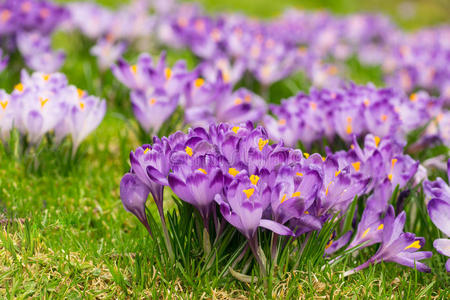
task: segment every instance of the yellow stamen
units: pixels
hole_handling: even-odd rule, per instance
[[[260,176],[255,175],[251,175],[250,178],[250,180],[253,185],[257,185],[258,182],[260,178],[258,177]]]
[[[47,74],[43,75],[43,77],[44,81],[48,81],[50,77],[50,75],[48,74]]]
[[[50,10],[46,8],[44,8],[40,10],[39,15],[44,19],[46,19],[50,14]]]
[[[138,65],[131,65],[130,68],[132,72],[132,73],[137,74],[137,69],[138,71],[137,66]]]
[[[393,175],[391,174],[389,174],[388,177],[389,180],[392,181]]]
[[[305,211],[304,214],[309,214],[309,212],[307,211]]]
[[[332,75],[336,75],[338,71],[337,67],[333,65],[331,66],[329,66],[327,70],[328,74]]]
[[[224,70],[222,70],[222,78],[225,83],[231,82],[229,81],[231,80],[230,76],[229,72],[228,72]]]
[[[300,197],[301,196],[301,192],[300,191],[296,191],[298,192],[293,193],[291,197]]]
[[[198,169],[197,170],[205,174],[206,176],[207,172],[205,169],[200,168]]]
[[[329,187],[333,181],[330,181],[330,182],[327,186],[325,193],[326,197],[327,196],[329,191]]]
[[[144,151],[144,155],[145,154],[149,151],[150,151],[150,148],[146,148]]]
[[[302,175],[303,177],[303,173],[299,172],[297,172],[296,175],[301,177]]]
[[[239,129],[241,128],[237,126],[234,126],[232,129],[233,132],[237,134]]]
[[[335,172],[335,177],[337,177],[341,172],[341,170],[339,170]]]
[[[359,162],[356,162],[352,163],[352,165],[355,170],[355,171],[359,171],[360,169],[360,167],[361,163]]]
[[[0,21],[3,23],[5,23],[11,18],[12,14],[10,10],[4,9],[6,10],[2,10],[0,14]]]
[[[44,106],[48,101],[49,99],[48,98],[42,99],[44,98],[39,98],[39,99],[41,106],[41,107],[45,107]]]
[[[362,237],[363,238],[369,233],[370,229],[370,227],[368,228],[363,232]]]
[[[241,98],[236,98],[234,102],[235,105],[239,105],[243,103],[243,102]]]
[[[193,154],[193,151],[191,147],[187,146],[186,145],[185,152],[190,156],[194,155]]]
[[[28,12],[30,11],[32,7],[31,3],[27,1],[28,2],[24,2],[21,6],[22,11],[24,12]]]
[[[325,245],[325,249],[327,249],[332,245],[333,241],[334,240],[330,240],[326,246]]]
[[[200,78],[198,78],[194,81],[194,86],[197,88],[201,88],[199,87],[203,86],[204,82],[204,79]]]
[[[286,199],[287,195],[285,193],[280,201],[280,203],[283,203]]]
[[[406,250],[410,248],[420,249],[421,247],[420,242],[421,241],[417,240],[415,241],[403,249]]]
[[[352,132],[352,128],[351,124],[348,124],[346,127],[346,133],[350,135]]]
[[[282,118],[284,119],[280,119],[278,122],[279,125],[281,126],[285,125],[287,121],[285,120],[287,119]]]
[[[149,99],[150,106],[151,105],[153,105],[158,101],[154,98],[153,98]]]
[[[16,90],[20,92],[23,92],[24,87],[22,83],[17,83],[19,84],[15,85],[14,89],[15,87],[15,91]]]
[[[164,71],[166,80],[169,80],[171,78],[172,72],[170,68],[165,68],[165,69]]]
[[[304,152],[303,155],[306,159],[308,159],[310,155],[309,153]]]
[[[396,163],[397,163],[398,159],[395,158],[391,160],[391,163],[393,169]]]
[[[268,142],[268,140],[264,140],[261,138],[259,138],[258,143],[258,147],[261,152],[265,146]]]
[[[322,156],[322,161],[325,161],[326,159],[327,158]]]
[[[6,101],[0,101],[0,104],[3,110],[5,110],[8,104],[8,101],[4,100]]]
[[[253,188],[249,188],[251,189],[243,190],[243,193],[245,193],[247,197],[248,200],[253,194],[255,189]]]
[[[78,97],[81,98],[84,96],[84,91],[78,88],[77,89]]]
[[[239,171],[237,169],[233,168],[229,168],[228,172],[229,172],[230,175],[235,176],[239,174]]]
[[[349,147],[352,149],[356,148],[355,147],[353,144]]]
[[[309,104],[311,109],[314,110],[318,109],[317,108],[317,104],[313,102],[310,102]]]
[[[384,228],[384,224],[380,224],[377,228],[377,230],[382,230]]]
[[[381,121],[385,122],[388,118],[386,114],[383,114],[381,117]]]
[[[244,101],[248,103],[252,102],[251,101],[251,96],[250,95],[246,95],[244,98]]]
[[[381,140],[380,137],[376,136],[374,136],[375,145],[377,148]]]
[[[80,109],[83,110],[84,110],[85,106],[85,103],[83,102],[79,102]]]
[[[363,102],[366,107],[370,105],[370,100],[366,98],[366,100],[365,98]]]
[[[409,101],[415,102],[416,101],[418,97],[416,93],[412,93],[409,98],[411,100]]]

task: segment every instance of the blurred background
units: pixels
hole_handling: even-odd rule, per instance
[[[450,21],[450,0],[366,0],[362,1],[354,0],[281,0],[277,1],[269,0],[198,0],[198,2],[209,11],[214,12],[233,12],[240,11],[250,16],[261,17],[272,17],[282,13],[286,8],[293,7],[298,9],[317,10],[325,9],[338,14],[346,14],[358,12],[379,12],[388,15],[398,24],[404,28],[409,29],[416,29],[425,26],[435,25]],[[116,0],[98,0],[96,1],[91,1],[111,7],[116,7],[124,4],[130,1]],[[74,2],[69,0],[59,0],[56,2]],[[195,2],[193,1],[182,1],[185,2]]]

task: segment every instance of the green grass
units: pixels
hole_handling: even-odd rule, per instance
[[[7,156],[0,147],[0,297],[5,298],[147,298],[287,298],[373,298],[384,299],[391,296],[404,299],[423,298],[448,298],[449,277],[443,271],[444,257],[436,255],[429,262],[433,268],[433,274],[424,274],[391,263],[381,264],[344,279],[340,277],[341,272],[357,265],[373,253],[373,248],[365,250],[356,258],[349,257],[331,268],[320,269],[322,264],[303,261],[299,271],[289,272],[275,269],[268,288],[259,283],[248,284],[237,281],[231,275],[221,276],[222,269],[203,270],[201,256],[185,244],[178,250],[187,250],[183,257],[184,265],[161,264],[157,245],[134,217],[123,209],[119,196],[119,181],[128,168],[128,152],[141,144],[137,134],[137,125],[130,110],[127,90],[116,81],[110,73],[99,74],[94,59],[86,53],[90,43],[80,37],[60,33],[54,39],[55,46],[64,48],[69,53],[63,71],[72,83],[89,92],[107,98],[108,112],[100,127],[83,142],[76,162],[69,167],[64,162],[63,153],[45,147],[21,157]],[[400,1],[272,1],[208,1],[201,1],[210,10],[242,10],[250,15],[268,17],[278,14],[288,5],[313,9],[328,7],[338,14],[379,8],[391,15],[405,28],[416,28],[445,20],[445,1],[416,1],[421,12],[414,21],[401,19],[396,8]],[[420,194],[413,192],[408,199],[408,209],[418,211],[419,220],[408,220],[407,228],[418,234],[433,237],[439,234],[426,217]],[[308,83],[300,73],[283,83],[276,83],[269,91],[271,98],[275,101],[293,94],[296,89],[308,90]],[[382,85],[379,69],[366,69],[352,59],[349,63],[349,77],[361,83],[371,81]],[[18,63],[14,70],[0,74],[0,87],[9,90],[18,82],[20,59],[14,59]],[[188,51],[169,51],[169,62],[181,58],[187,59],[190,67],[195,65],[193,57]],[[187,240],[188,233],[173,219],[172,228],[174,237]],[[101,1],[114,6],[121,1]],[[135,57],[137,53],[129,52],[126,57]],[[431,240],[427,239],[427,249],[431,249]],[[39,166],[35,165],[35,157],[39,157]],[[150,202],[149,209],[154,212],[154,205]],[[158,55],[158,49],[153,49],[152,54]]]

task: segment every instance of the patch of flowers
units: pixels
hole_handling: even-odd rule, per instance
[[[288,147],[282,143],[270,144],[267,131],[262,127],[254,128],[251,122],[238,125],[212,124],[206,129],[202,127],[191,128],[187,133],[177,132],[167,137],[154,138],[152,145],[143,145],[130,154],[131,169],[122,179],[120,186],[121,198],[125,209],[135,214],[152,236],[153,229],[147,220],[146,207],[147,198],[151,195],[158,208],[169,254],[173,243],[167,231],[163,206],[166,201],[164,190],[169,187],[179,199],[196,208],[198,213],[188,217],[196,217],[207,233],[197,239],[207,239],[206,244],[210,243],[210,236],[220,240],[225,229],[230,227],[244,236],[260,269],[260,276],[264,277],[267,270],[267,253],[262,252],[259,237],[262,231],[272,234],[272,241],[282,239],[284,247],[300,247],[319,232],[330,222],[335,225],[335,234],[323,243],[324,255],[330,255],[343,247],[360,249],[375,244],[380,245],[376,254],[365,263],[347,272],[347,275],[382,261],[390,261],[428,272],[429,268],[421,260],[431,256],[431,252],[418,251],[424,246],[425,240],[403,230],[406,216],[404,212],[395,213],[389,201],[394,189],[404,189],[416,175],[419,163],[403,153],[403,145],[390,138],[367,135],[362,149],[355,139],[350,150],[330,154],[324,157],[316,153],[310,154]],[[342,218],[349,214],[351,205],[359,197],[364,200],[364,212],[356,228],[348,230],[343,225]],[[280,249],[278,243],[273,243],[271,256],[274,261]]]
[[[74,155],[80,143],[101,123],[106,111],[106,102],[94,96],[89,95],[84,91],[68,84],[66,76],[61,73],[43,73],[37,72],[30,75],[26,71],[22,71],[21,82],[16,85],[10,94],[0,89],[0,139],[7,144],[12,130],[17,128],[27,145],[37,146],[45,136],[51,139],[54,143],[59,144],[66,136],[71,136],[73,152]]]
[[[51,37],[53,30],[69,17],[68,12],[63,6],[57,5],[50,1],[32,0],[8,0],[0,2],[0,46],[10,54],[17,49],[21,54],[29,68],[48,73],[57,71],[63,63],[66,55],[61,50],[53,51],[51,47]],[[0,70],[2,70],[0,61]]]

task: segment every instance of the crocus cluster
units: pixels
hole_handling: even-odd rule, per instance
[[[0,46],[9,53],[18,48],[29,68],[48,73],[58,70],[64,61],[65,55],[62,51],[53,51],[51,48],[51,34],[59,24],[68,18],[68,14],[66,9],[49,1],[37,0],[8,0],[0,2]]]
[[[130,97],[134,113],[142,128],[149,133],[157,133],[161,126],[172,114],[179,105],[184,109],[184,123],[207,126],[211,121],[238,123],[248,121],[257,121],[261,120],[266,111],[266,102],[259,96],[244,88],[233,91],[232,86],[228,79],[231,74],[225,65],[223,70],[210,69],[208,65],[201,65],[193,71],[188,71],[184,61],[178,61],[172,67],[167,65],[165,59],[165,53],[163,53],[158,62],[154,62],[149,54],[140,54],[136,64],[131,65],[121,58],[112,68],[113,74],[123,83],[131,89]]]
[[[339,66],[353,55],[366,64],[382,66],[388,81],[409,92],[418,87],[439,91],[444,98],[448,98],[449,91],[448,56],[450,49],[447,42],[450,32],[448,25],[412,33],[403,32],[384,16],[367,14],[357,14],[341,17],[331,15],[325,12],[308,12],[289,10],[278,18],[268,21],[257,20],[238,15],[223,14],[219,16],[209,16],[197,6],[189,5],[173,6],[172,13],[158,24],[159,40],[173,47],[187,47],[209,64],[214,64],[216,57],[226,57],[229,62],[241,64],[264,85],[268,85],[298,71],[302,71],[308,75],[315,86],[333,87],[339,83],[338,74],[346,71]],[[335,63],[329,62],[332,57]]]
[[[293,97],[282,101],[280,105],[270,105],[273,116],[265,116],[263,121],[271,138],[278,141],[283,140],[288,146],[296,146],[300,140],[307,147],[313,142],[325,137],[331,140],[337,135],[345,141],[351,141],[353,135],[361,136],[369,132],[380,137],[390,137],[403,140],[406,134],[426,124],[433,119],[435,120],[429,130],[429,135],[435,135],[442,139],[445,143],[449,143],[448,136],[449,127],[443,121],[442,100],[431,97],[425,92],[412,93],[409,96],[393,88],[377,88],[370,84],[363,86],[349,84],[341,88],[320,90],[315,88],[311,89],[309,95],[302,92]]]
[[[104,116],[106,109],[106,102],[88,94],[84,91],[68,84],[66,77],[60,73],[52,73],[48,74],[37,72],[29,75],[26,71],[22,71],[21,82],[17,84],[11,94],[0,89],[0,138],[6,142],[10,136],[10,132],[14,127],[26,138],[29,144],[37,146],[45,135],[52,133],[55,142],[60,143],[64,137],[70,135],[72,139],[73,153],[75,153],[81,141],[99,125]]]
[[[447,238],[435,239],[433,245],[440,254],[450,257],[450,240],[448,238],[450,234],[450,186],[443,179],[439,177],[434,181],[425,180],[423,184],[424,191],[429,201],[427,205],[429,215],[432,221],[440,231],[442,231],[447,237]],[[447,177],[450,181],[450,158],[447,163]],[[447,272],[450,272],[450,258],[446,261],[446,268]]]
[[[145,206],[149,193],[153,197],[163,222],[164,188],[169,187],[176,196],[197,209],[204,225],[205,230],[209,230],[212,221],[218,229],[225,221],[246,237],[258,263],[264,267],[257,236],[258,227],[271,231],[276,235],[292,236],[292,241],[304,234],[321,230],[322,226],[336,216],[341,217],[346,214],[351,203],[358,196],[373,194],[368,202],[365,214],[352,243],[357,245],[371,239],[371,244],[382,243],[375,256],[352,272],[381,261],[391,261],[412,267],[416,264],[419,271],[430,271],[420,260],[431,256],[429,252],[417,252],[423,245],[425,241],[411,233],[402,233],[406,215],[402,213],[396,218],[386,199],[395,187],[403,188],[414,176],[419,163],[402,153],[402,146],[392,140],[370,135],[366,137],[364,148],[360,147],[355,140],[350,150],[330,154],[326,157],[317,154],[308,154],[286,146],[282,143],[270,144],[268,132],[262,127],[254,128],[251,122],[237,125],[211,123],[208,128],[198,127],[189,129],[188,133],[177,132],[167,137],[153,138],[153,145],[143,145],[130,154],[131,169],[122,179],[120,187],[122,201],[125,209],[135,214],[151,233],[151,229],[146,217]],[[352,232],[345,234],[346,238],[334,244],[334,251],[346,245],[351,238]],[[329,241],[327,250],[333,243]],[[222,217],[216,215],[219,210]]]

